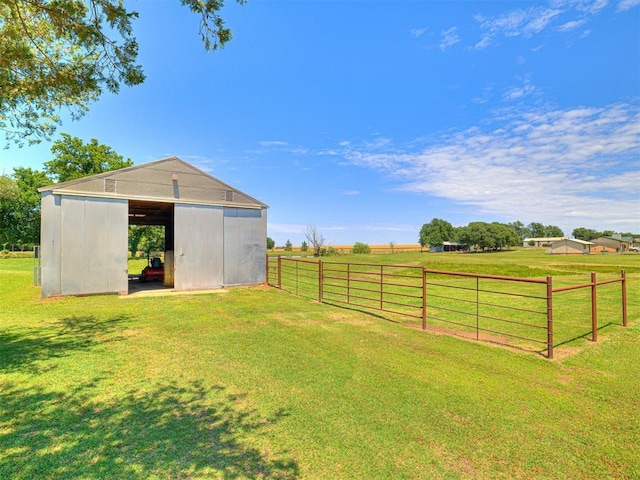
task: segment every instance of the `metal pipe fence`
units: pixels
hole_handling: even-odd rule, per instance
[[[592,291],[592,340],[597,341],[597,326],[596,287],[620,281],[622,288],[623,325],[627,326],[626,313],[626,278],[623,270],[620,278],[597,282],[593,273],[591,283],[553,288],[553,278],[525,278],[433,270],[417,266],[335,262],[278,256],[267,258],[267,283],[290,293],[322,302],[359,309],[376,310],[391,314],[394,320],[409,321],[425,330],[429,329],[545,353],[548,358],[553,358],[554,342],[554,293],[590,287]]]
[[[618,304],[618,298],[614,291],[608,286],[609,298],[604,297],[602,290],[598,287],[620,284],[619,297],[619,302],[621,305],[621,322],[622,326],[626,327],[628,323],[627,313],[626,276],[626,270],[621,270],[620,277],[606,279],[598,281],[596,272],[591,272],[589,283],[559,287],[553,289],[554,294],[577,291],[588,289],[590,296],[590,325],[591,341],[598,342],[599,316],[600,311],[606,309],[606,312],[611,316],[615,315],[614,310],[618,310],[614,306]],[[599,300],[606,300],[600,304]]]

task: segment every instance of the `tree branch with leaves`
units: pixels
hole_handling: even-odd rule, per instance
[[[85,114],[90,106],[105,90],[117,94],[121,85],[132,86],[144,83],[145,77],[142,68],[137,62],[138,43],[133,34],[133,22],[138,16],[137,12],[127,9],[123,0],[0,0],[0,130],[4,131],[6,142],[20,145],[37,143],[44,139],[49,139],[61,122],[60,113],[66,109],[74,120]],[[181,4],[200,16],[200,33],[206,50],[216,50],[232,38],[231,30],[227,28],[219,13],[224,5],[223,0],[180,0]],[[242,5],[246,0],[235,0]]]

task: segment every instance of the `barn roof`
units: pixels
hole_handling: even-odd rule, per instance
[[[171,157],[112,171],[40,188],[39,192],[50,192],[57,194],[163,202],[255,208],[269,207],[267,205],[176,157]]]
[[[594,243],[592,242],[582,240],[573,238],[564,238],[554,243],[553,242],[552,246],[556,244],[557,243],[570,242],[579,244],[584,245],[594,245]]]

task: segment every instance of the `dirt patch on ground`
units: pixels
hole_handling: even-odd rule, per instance
[[[426,330],[432,332],[439,334],[453,335],[469,339],[487,342],[493,342],[507,344],[511,344],[511,339],[507,337],[493,335],[483,332],[475,333],[477,332],[464,331],[437,326],[433,326],[427,325]],[[417,328],[421,328],[421,326]]]
[[[529,354],[534,353],[546,357],[546,349],[541,351],[531,348],[527,348],[521,345],[515,344],[512,338],[492,334],[485,332],[481,332],[477,333],[472,331],[464,331],[438,326],[428,325],[425,331],[436,334],[453,336],[467,340],[477,342],[488,343],[494,346],[516,352]],[[421,325],[409,325],[422,331]]]

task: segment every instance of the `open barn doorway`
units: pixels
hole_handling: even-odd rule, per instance
[[[128,293],[132,294],[143,291],[169,289],[173,287],[174,203],[129,200],[129,229],[128,241],[129,251],[128,272],[129,283]]]

